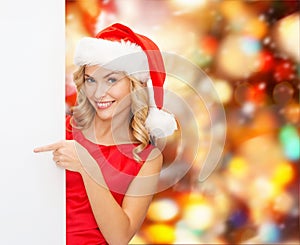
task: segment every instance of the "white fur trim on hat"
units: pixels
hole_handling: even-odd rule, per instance
[[[75,52],[74,63],[79,66],[86,65],[100,65],[108,69],[112,70],[123,71],[130,75],[135,77],[142,82],[146,82],[150,77],[149,73],[148,60],[146,55],[141,48],[141,47],[135,44],[128,41],[126,42],[121,39],[121,42],[102,39],[98,38],[85,37],[80,40]]]
[[[151,136],[153,136],[156,138],[163,138],[172,135],[177,128],[177,124],[174,115],[159,109],[155,107],[151,107],[148,114],[147,118],[145,122],[146,127],[148,130]]]

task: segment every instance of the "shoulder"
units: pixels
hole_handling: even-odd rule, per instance
[[[146,162],[155,160],[156,161],[162,161],[162,154],[161,152],[157,147],[151,146],[151,150],[146,161]]]
[[[144,175],[150,175],[159,173],[161,170],[163,161],[163,157],[162,154],[158,148],[152,146],[147,158],[142,167],[140,171],[139,175],[143,176]]]
[[[143,151],[139,153],[139,155],[141,158],[143,162],[143,163],[147,161],[149,158],[150,156],[151,158],[150,154],[153,154],[151,155],[155,154],[156,148],[154,145],[150,144],[149,144],[144,148],[146,149],[141,150]],[[137,144],[133,144],[132,147],[132,151],[137,145]]]

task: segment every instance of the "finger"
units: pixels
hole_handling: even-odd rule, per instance
[[[61,167],[63,165],[62,162],[58,161],[56,163],[57,166]]]
[[[53,159],[54,162],[61,162],[65,159],[60,155],[56,156],[54,156]]]
[[[59,161],[57,163],[56,161],[56,166],[57,166],[61,168],[65,169],[65,166],[63,162]]]
[[[36,153],[43,152],[52,151],[58,149],[62,144],[62,142],[58,142],[51,144],[35,148],[34,151]]]
[[[55,161],[54,161],[57,166],[61,167],[63,164],[63,162],[58,160],[57,160]]]
[[[54,162],[58,162],[59,160],[58,156],[55,156],[52,158]]]
[[[55,150],[54,150],[52,154],[54,155],[52,156],[57,156],[62,154],[58,151],[58,149],[57,149]]]

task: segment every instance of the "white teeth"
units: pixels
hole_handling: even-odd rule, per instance
[[[98,108],[102,108],[101,109],[109,107],[113,102],[97,102],[97,103]]]

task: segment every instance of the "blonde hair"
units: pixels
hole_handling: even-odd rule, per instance
[[[133,155],[135,160],[139,162],[143,159],[138,155],[146,148],[150,141],[149,133],[145,126],[145,122],[148,115],[149,108],[148,105],[148,95],[147,90],[140,81],[133,77],[127,76],[130,80],[131,100],[131,112],[132,112],[130,125],[134,139],[140,143],[133,150]],[[84,84],[84,78],[85,66],[81,66],[78,70],[74,72],[73,76],[77,89],[77,105],[72,108],[72,118],[71,122],[72,126],[82,130],[88,128],[91,124],[93,120],[95,114],[95,110],[91,104],[86,96],[83,88]]]

